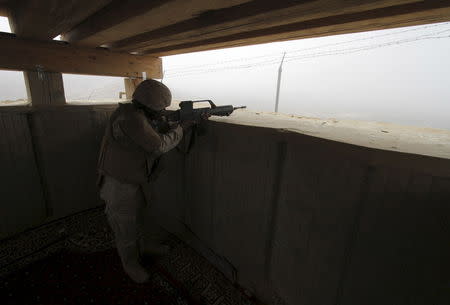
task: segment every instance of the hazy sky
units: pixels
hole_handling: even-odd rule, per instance
[[[262,111],[273,111],[274,107],[278,66],[282,56],[286,52],[282,75],[279,112],[318,117],[384,121],[410,125],[417,125],[450,129],[450,22],[423,26],[317,38],[171,56],[163,58],[165,74],[163,82],[170,87],[176,99],[212,99],[218,104],[247,105],[250,109]],[[92,99],[117,98],[119,91],[123,91],[123,82],[121,78],[64,75],[66,95],[68,99]],[[21,73],[0,71],[0,100],[22,98],[26,96]],[[5,31],[5,21],[0,19],[0,30]]]

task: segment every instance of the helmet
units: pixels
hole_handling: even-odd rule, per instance
[[[133,94],[133,99],[150,109],[155,111],[159,111],[164,109],[169,106],[170,106],[172,97],[169,88],[162,83],[158,81],[152,79],[148,79],[141,82],[136,88]]]

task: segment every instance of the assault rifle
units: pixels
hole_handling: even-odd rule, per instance
[[[245,106],[235,107],[231,105],[220,106],[216,106],[211,100],[199,100],[195,101],[183,101],[179,103],[180,110],[175,111],[167,112],[166,116],[169,121],[173,121],[180,122],[193,120],[194,121],[199,121],[204,116],[228,116],[232,113],[237,109],[243,109],[247,107]],[[193,104],[201,102],[208,102],[211,107],[197,108],[194,109]]]
[[[202,119],[203,117],[216,116],[228,116],[237,109],[244,109],[246,106],[235,107],[231,105],[217,106],[210,100],[199,100],[195,101],[183,101],[179,103],[180,110],[174,111],[167,111],[165,115],[168,121],[176,122],[195,121],[201,124],[195,126],[185,134],[182,141],[177,147],[180,152],[188,154],[194,144],[197,135],[201,135],[205,133],[206,128]],[[211,107],[197,108],[193,108],[193,103],[208,102]]]

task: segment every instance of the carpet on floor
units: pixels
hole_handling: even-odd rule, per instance
[[[235,305],[252,305],[256,303],[241,291],[235,284],[230,281],[207,260],[181,240],[170,234],[166,243],[172,248],[165,256],[144,261],[151,274],[150,282],[143,284],[136,284],[130,280],[123,270],[114,245],[114,237],[109,227],[102,207],[98,207],[45,224],[0,241],[0,304],[52,305],[57,304],[120,304]]]
[[[92,253],[85,253],[69,251],[63,251],[29,265],[5,278],[0,285],[0,304],[130,304],[146,304],[189,305],[194,303],[185,296],[154,268],[150,267],[151,277],[147,283],[139,284],[132,282],[122,269],[121,262],[114,248],[105,251]]]

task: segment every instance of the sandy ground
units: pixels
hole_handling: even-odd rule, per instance
[[[243,125],[274,128],[291,131],[313,136],[367,147],[402,152],[432,156],[450,159],[450,130],[446,130],[399,125],[388,123],[367,121],[312,118],[274,113],[254,112],[243,110],[237,110],[229,117],[216,117],[211,119],[217,121]]]

